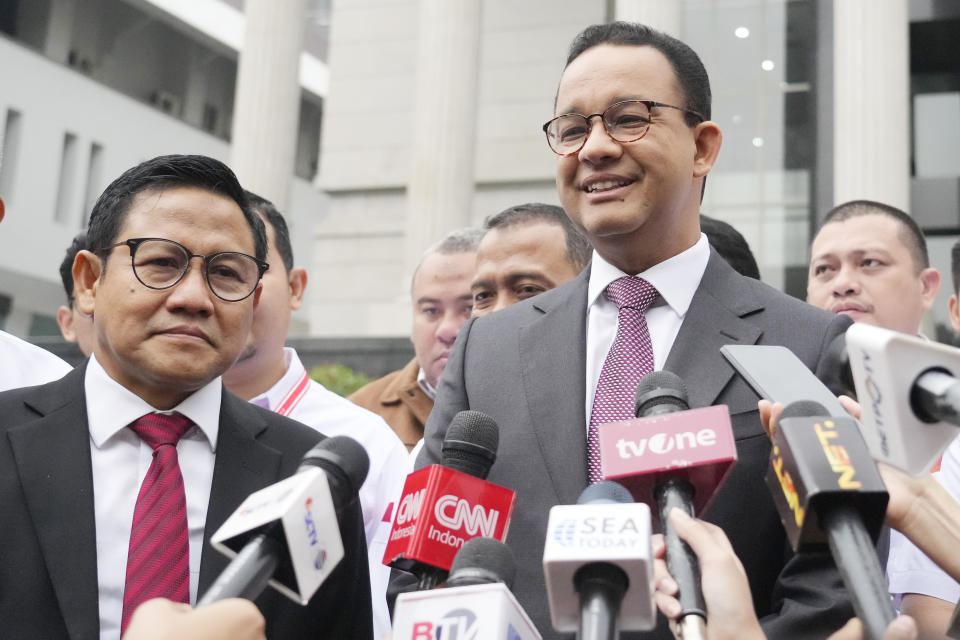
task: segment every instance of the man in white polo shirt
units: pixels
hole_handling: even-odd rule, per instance
[[[0,330],[0,391],[9,389],[46,383],[60,378],[72,369],[70,365],[50,352]],[[5,205],[0,197],[0,222],[5,214]]]
[[[224,375],[224,383],[228,389],[242,398],[303,423],[329,436],[344,435],[354,438],[364,446],[370,459],[369,473],[359,493],[367,541],[375,637],[380,638],[391,630],[385,595],[390,570],[382,561],[392,520],[392,503],[401,491],[408,467],[406,448],[386,423],[378,416],[353,404],[310,379],[295,350],[284,346],[292,312],[301,306],[307,281],[305,268],[294,267],[289,231],[283,217],[269,201],[248,192],[248,201],[265,223],[268,241],[267,260],[273,268],[262,277],[263,289],[248,342],[239,359]]]

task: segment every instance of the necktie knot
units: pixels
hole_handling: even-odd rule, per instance
[[[168,414],[156,413],[150,413],[139,418],[129,425],[130,429],[134,431],[140,438],[155,450],[166,444],[176,446],[179,440],[192,425],[192,421],[179,413]]]
[[[644,279],[632,276],[624,276],[610,283],[605,290],[606,297],[620,309],[627,308],[635,309],[643,313],[655,299],[658,293],[655,287]]]

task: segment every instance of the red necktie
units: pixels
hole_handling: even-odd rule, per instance
[[[657,296],[658,292],[651,284],[641,278],[625,276],[607,285],[605,296],[619,308],[617,334],[603,364],[594,397],[588,434],[588,475],[590,483],[599,482],[602,478],[598,433],[598,425],[635,418],[635,396],[637,385],[642,377],[653,370],[654,364],[652,345],[645,317],[645,311]]]
[[[177,455],[176,445],[180,438],[193,425],[189,419],[179,414],[165,414],[153,413],[140,417],[129,426],[141,439],[153,448],[153,460],[142,483],[135,506],[128,553],[121,625],[121,634],[124,632],[136,607],[147,600],[157,597],[165,597],[175,602],[189,603],[189,547],[184,486]]]

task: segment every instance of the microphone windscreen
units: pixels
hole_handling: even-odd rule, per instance
[[[467,410],[457,413],[451,422],[441,447],[441,465],[484,479],[486,478],[495,460],[499,441],[499,429],[497,424],[490,416],[478,411]]]
[[[780,419],[799,417],[827,417],[830,415],[827,409],[817,402],[810,400],[801,400],[790,403],[784,410]]]
[[[577,504],[603,504],[626,503],[633,503],[634,500],[630,492],[622,485],[614,481],[605,480],[588,485],[582,492],[578,499]]]
[[[635,414],[638,418],[657,413],[689,409],[689,400],[685,384],[679,376],[670,371],[662,370],[651,372],[643,377],[637,387],[635,398]]]
[[[340,472],[349,485],[348,489],[352,493],[359,491],[369,471],[369,458],[363,446],[350,437],[339,435],[324,439],[305,454],[298,471],[310,466],[318,466],[330,472],[332,466]]]
[[[450,569],[450,575],[447,581],[447,586],[465,586],[501,582],[511,589],[516,573],[516,566],[514,556],[510,548],[502,542],[489,537],[478,537],[467,541],[456,554]]]

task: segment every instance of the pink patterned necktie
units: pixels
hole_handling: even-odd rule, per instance
[[[136,420],[128,426],[145,442],[153,448],[153,460],[142,483],[135,506],[128,553],[121,625],[121,634],[124,632],[136,607],[147,600],[163,596],[175,602],[189,603],[189,547],[184,486],[176,451],[177,442],[193,424],[189,419],[179,414],[150,413]]]
[[[642,377],[653,370],[654,364],[652,345],[644,313],[657,296],[658,292],[651,284],[641,278],[624,276],[607,285],[605,296],[618,307],[618,324],[616,337],[604,361],[594,396],[588,433],[588,473],[590,484],[602,480],[598,432],[598,425],[634,418],[636,388]]]

